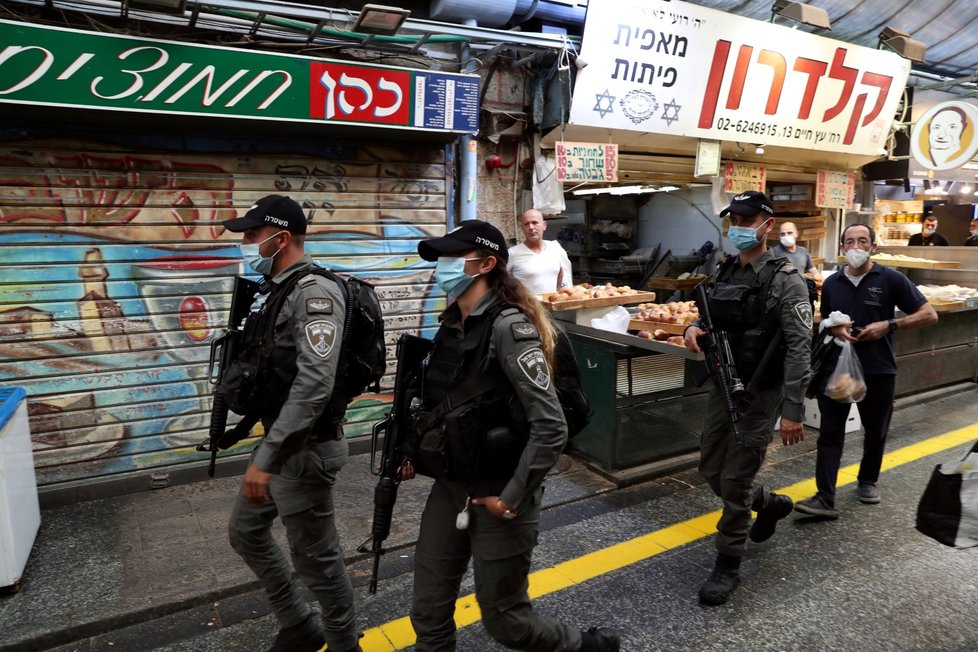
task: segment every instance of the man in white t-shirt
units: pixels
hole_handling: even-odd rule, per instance
[[[543,236],[547,226],[541,212],[535,209],[529,209],[521,216],[521,229],[524,235],[524,242],[509,249],[508,271],[527,286],[535,294],[553,293],[563,287],[573,286],[571,275],[571,264],[565,251],[557,241],[544,241]]]

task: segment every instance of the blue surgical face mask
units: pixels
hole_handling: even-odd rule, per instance
[[[974,229],[973,229],[969,231],[970,236],[973,237],[974,237],[978,236],[978,230]]]
[[[731,226],[728,229],[728,238],[735,248],[741,251],[749,250],[759,243],[757,236],[757,230],[763,226],[763,223],[756,228]]]
[[[436,264],[435,275],[435,280],[439,287],[451,297],[456,298],[462,295],[476,277],[466,274],[464,270],[465,263],[470,260],[480,260],[480,258],[439,257]]]
[[[273,266],[274,258],[278,251],[270,257],[263,257],[260,252],[260,246],[284,232],[280,231],[259,243],[251,244],[240,244],[239,247],[241,255],[246,264],[254,271],[259,274],[266,276],[271,272]]]
[[[934,228],[924,228],[922,231],[924,235],[929,236],[933,235],[936,231],[936,229]]]

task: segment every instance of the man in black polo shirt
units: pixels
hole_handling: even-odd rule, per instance
[[[846,228],[842,237],[842,250],[848,263],[825,282],[822,289],[821,316],[825,320],[832,311],[844,312],[853,321],[831,328],[832,334],[853,344],[863,369],[867,388],[865,398],[857,404],[864,430],[863,454],[858,475],[857,498],[864,504],[875,504],[881,502],[877,484],[892,411],[897,367],[893,351],[892,334],[895,330],[921,328],[937,322],[937,314],[913,283],[896,270],[870,262],[870,256],[876,247],[875,232],[867,225],[857,224]],[[796,503],[795,510],[802,513],[832,519],[838,518],[839,514],[835,507],[835,490],[845,436],[844,429],[851,405],[835,401],[819,392],[818,403],[821,414],[820,433],[817,444],[816,481],[818,493],[810,499]],[[830,370],[834,367],[834,360],[826,360],[822,368]],[[906,316],[894,319],[894,307],[899,308]]]
[[[949,246],[947,239],[941,234],[937,232],[938,224],[938,219],[931,214],[924,219],[921,232],[911,235],[906,246]]]

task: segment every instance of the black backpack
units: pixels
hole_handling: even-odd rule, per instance
[[[592,413],[589,401],[582,387],[580,369],[570,339],[560,324],[551,317],[548,312],[547,316],[554,328],[556,333],[553,376],[556,390],[568,428],[568,440],[572,439],[586,427],[590,420]],[[509,308],[517,309],[509,304],[501,303],[490,308],[484,323],[487,324],[480,349],[483,353],[483,358],[488,349],[488,344],[492,330],[491,326],[502,312]]]
[[[386,348],[384,336],[384,325],[380,302],[372,285],[358,278],[348,275],[341,276],[327,269],[314,265],[303,271],[322,276],[335,282],[343,293],[346,307],[343,335],[333,394],[330,404],[330,410],[334,417],[342,417],[345,413],[347,405],[355,398],[369,389],[378,392],[380,388],[379,381],[386,371]],[[298,272],[285,282],[293,285],[306,274]]]
[[[386,371],[386,350],[383,317],[379,299],[373,285],[353,276],[340,276],[330,271],[317,267],[313,272],[324,276],[337,283],[344,295],[346,310],[343,339],[337,375],[339,392],[334,391],[334,401],[338,403],[341,399],[343,408],[356,397],[368,390],[379,392],[380,380]]]

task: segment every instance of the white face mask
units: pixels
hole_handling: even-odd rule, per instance
[[[781,235],[780,240],[781,244],[785,247],[793,247],[796,243],[796,237],[792,235]]]
[[[848,263],[853,269],[857,269],[863,266],[870,258],[870,253],[859,248],[853,248],[847,251],[846,251],[844,255]]]

